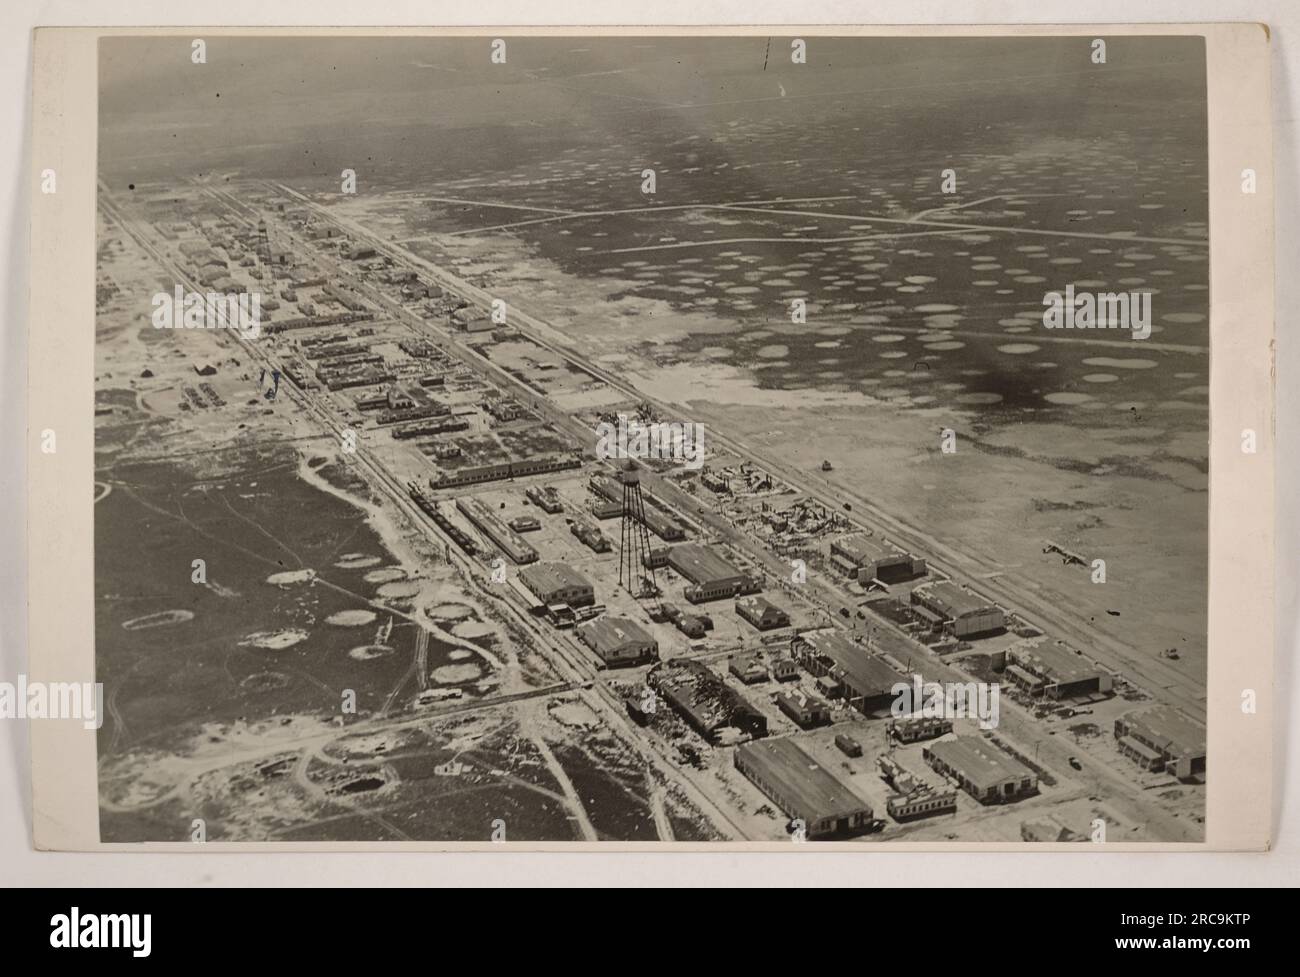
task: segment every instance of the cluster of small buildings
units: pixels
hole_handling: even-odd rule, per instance
[[[315,365],[314,374],[317,381],[331,391],[392,382],[396,378],[381,354],[373,352],[368,344],[339,333],[306,339],[297,343],[302,356]],[[374,395],[374,407],[382,407],[386,402],[386,394]]]
[[[533,485],[526,490],[525,497],[534,504],[549,514],[557,514],[563,512],[563,504],[557,492],[553,486],[543,486]]]
[[[482,405],[484,410],[499,423],[506,423],[530,416],[527,409],[516,401],[506,397],[491,397],[484,400]]]
[[[815,539],[843,529],[847,522],[841,514],[828,508],[814,498],[803,497],[782,508],[766,503],[761,504],[761,518],[774,536],[768,542],[778,553],[800,548]],[[770,477],[764,481],[770,489]]]
[[[693,640],[702,638],[715,627],[711,616],[702,612],[687,612],[671,604],[662,604],[662,611],[665,620],[671,623],[685,635]]]
[[[797,665],[791,658],[779,657],[766,664],[759,655],[751,653],[734,656],[728,659],[728,671],[745,684],[756,684],[770,679],[779,682],[796,680],[799,676],[799,670]]]
[[[582,519],[574,519],[570,525],[570,532],[583,543],[597,553],[611,552],[612,548],[611,542],[597,527]]]
[[[905,769],[892,756],[885,754],[876,759],[882,778],[895,791],[886,801],[886,811],[895,821],[902,822],[942,814],[955,812],[957,808],[957,795],[955,790],[937,787],[921,780]]]

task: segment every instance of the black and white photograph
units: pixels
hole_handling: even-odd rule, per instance
[[[99,39],[94,338],[94,669],[104,695],[95,739],[102,842],[387,842],[1184,843],[1206,838],[1210,366],[1207,60],[1201,36],[870,37],[829,35],[111,36]]]

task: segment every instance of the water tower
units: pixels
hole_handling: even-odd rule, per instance
[[[649,532],[646,526],[644,503],[640,481],[640,472],[634,461],[628,460],[618,475],[622,486],[622,511],[620,531],[620,585],[636,597],[656,597],[659,592],[649,560],[650,546]]]

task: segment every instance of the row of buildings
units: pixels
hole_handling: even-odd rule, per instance
[[[915,587],[910,596],[912,615],[934,633],[945,633],[961,639],[1000,632],[1006,628],[1005,614],[996,604],[949,580],[940,580]],[[830,563],[834,570],[866,587],[881,586],[914,580],[929,573],[926,560],[868,532],[855,532],[830,542]]]
[[[734,753],[734,766],[793,820],[802,824],[808,838],[843,836],[869,831],[876,826],[869,802],[823,766],[796,736],[743,744]],[[922,749],[924,758],[934,770],[963,789],[982,804],[1008,803],[1036,793],[1039,781],[1034,771],[979,737],[949,736]],[[956,811],[956,791],[923,783],[882,757],[882,774],[895,790],[885,806],[891,818],[904,821]],[[840,749],[854,756],[861,751],[852,740]]]

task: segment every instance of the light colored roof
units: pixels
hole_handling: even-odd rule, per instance
[[[1137,740],[1126,736],[1119,739],[1121,744],[1137,753],[1149,761],[1161,760],[1161,756],[1159,753]]]
[[[1011,657],[1019,664],[1039,670],[1056,682],[1072,682],[1096,677],[1100,671],[1085,658],[1052,644],[1045,644],[1033,648],[1012,650]]]
[[[859,565],[893,557],[906,556],[905,552],[881,539],[859,532],[844,537],[834,542],[835,547],[847,554]]]
[[[926,598],[943,607],[950,616],[959,617],[969,613],[974,613],[995,608],[995,604],[950,582],[945,580],[929,584],[916,588],[915,593]]]
[[[519,571],[519,575],[530,589],[542,593],[550,593],[559,589],[572,588],[591,588],[591,584],[583,575],[566,564],[558,562],[543,562],[524,567]]]
[[[1205,727],[1184,716],[1169,706],[1158,706],[1147,710],[1128,714],[1123,720],[1132,732],[1140,733],[1146,740],[1157,745],[1173,756],[1204,756],[1206,751],[1206,734]]]
[[[979,737],[960,736],[934,742],[927,749],[949,766],[959,771],[969,781],[982,789],[990,789],[1010,780],[1018,781],[1036,776],[1032,770],[1020,762]]]
[[[740,576],[742,572],[735,567],[713,550],[703,545],[687,543],[670,548],[668,556],[668,563],[683,576],[697,585]]]
[[[760,740],[743,745],[737,749],[737,756],[764,781],[774,787],[793,808],[786,813],[813,823],[828,818],[837,818],[871,810],[868,802],[826,770],[792,738]]]
[[[633,644],[641,644],[653,642],[652,636],[630,619],[612,616],[607,614],[578,626],[579,632],[588,637],[597,649],[614,650]]]
[[[836,631],[832,629],[806,633],[801,636],[817,653],[830,659],[844,674],[844,680],[859,694],[867,696],[890,693],[894,684],[904,680],[902,676],[881,659],[872,655],[864,648],[853,643]]]

